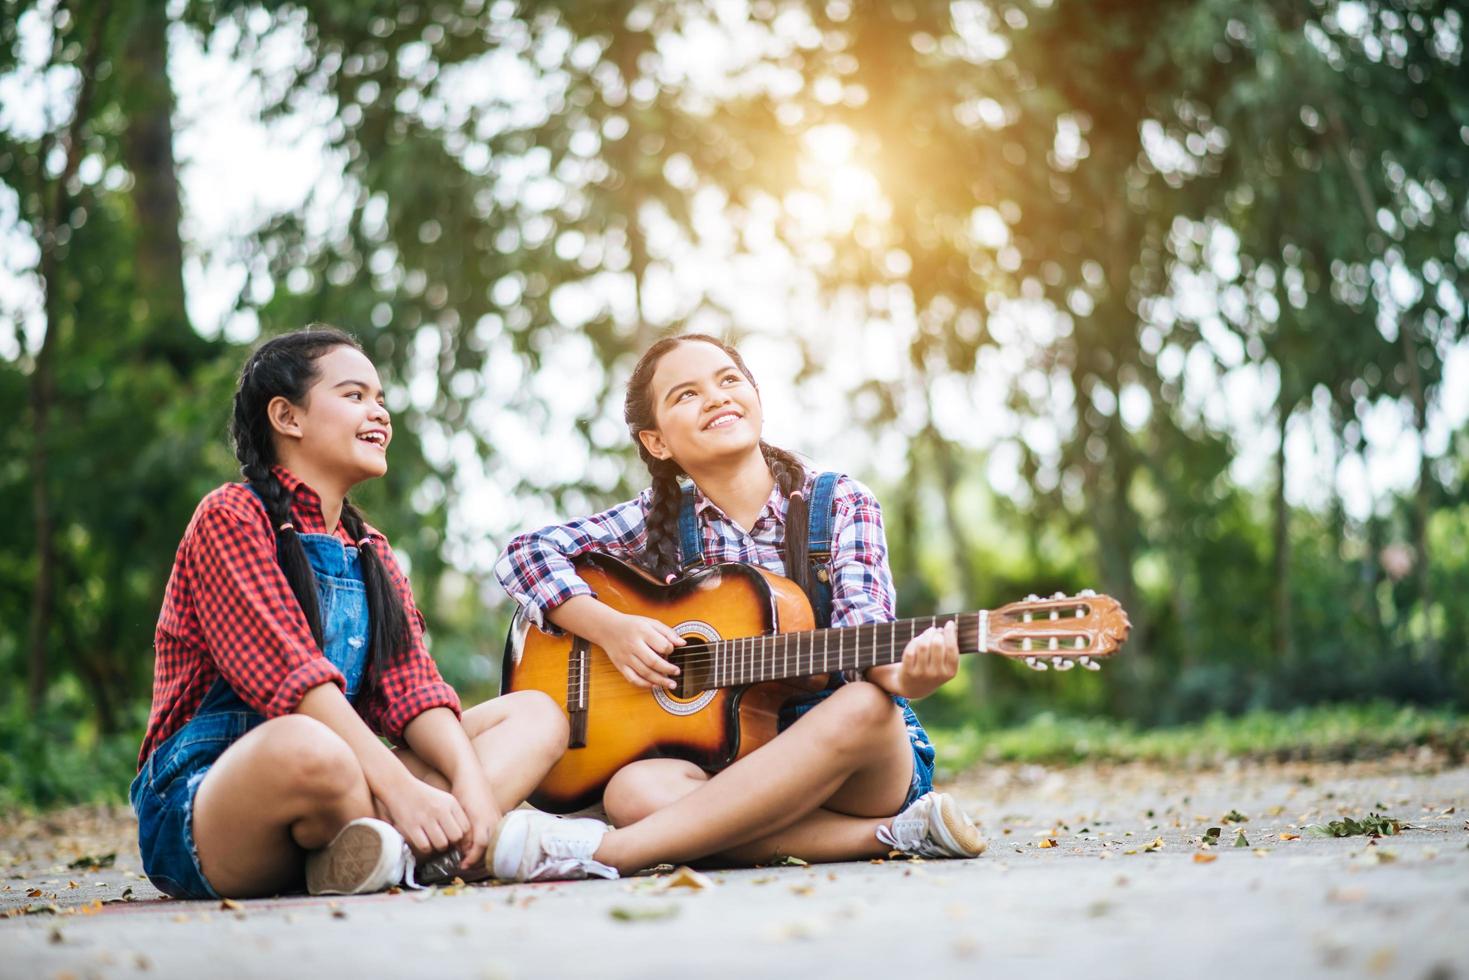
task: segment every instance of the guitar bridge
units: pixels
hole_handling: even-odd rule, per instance
[[[568,687],[566,704],[570,723],[569,748],[582,748],[586,747],[588,700],[588,685],[590,650],[588,641],[581,637],[575,637],[568,658]]]

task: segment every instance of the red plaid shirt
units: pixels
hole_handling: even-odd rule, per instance
[[[307,691],[326,682],[345,686],[344,676],[317,648],[306,619],[276,560],[275,536],[262,502],[243,484],[226,484],[207,495],[195,512],[178,549],[155,634],[156,655],[151,716],[139,756],[140,767],[156,747],[193,717],[215,679],[221,675],[246,703],[269,719],[293,712]],[[382,533],[368,527],[364,538],[382,559],[407,611],[411,640],[405,656],[384,671],[379,684],[357,706],[372,730],[396,740],[410,721],[425,710],[442,706],[460,712],[458,695],[442,679],[424,644],[424,622],[414,603],[410,587]],[[300,533],[327,533],[319,495],[283,467],[273,470],[293,498],[291,520]],[[349,545],[354,543],[339,522],[334,535]]]

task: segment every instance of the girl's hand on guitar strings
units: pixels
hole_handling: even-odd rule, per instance
[[[654,686],[675,689],[680,668],[663,658],[676,647],[685,645],[685,640],[667,625],[652,618],[628,614],[620,614],[605,625],[597,639],[609,658],[631,685],[643,690],[652,690]]]
[[[958,670],[957,624],[951,620],[941,628],[933,627],[914,637],[906,646],[900,662],[870,669],[866,675],[868,679],[893,694],[916,700],[926,697],[956,675]]]

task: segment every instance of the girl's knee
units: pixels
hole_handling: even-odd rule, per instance
[[[895,704],[891,695],[875,684],[865,681],[860,681],[842,685],[828,698],[828,706],[843,718],[845,722],[869,727],[885,723],[895,715]]]
[[[627,826],[670,804],[689,792],[705,779],[702,772],[690,763],[681,764],[668,760],[649,761],[642,763],[631,763],[615,773],[604,791],[603,803],[609,822],[618,827]]]
[[[325,724],[303,715],[288,715],[265,722],[256,730],[264,760],[283,792],[296,796],[320,799],[338,799],[355,791],[363,781],[361,767],[349,745]]]
[[[812,721],[819,720],[825,729],[823,736],[827,743],[834,748],[860,752],[865,751],[874,741],[888,737],[894,727],[902,722],[891,695],[876,685],[865,681],[844,684],[809,714]]]
[[[463,726],[473,740],[497,725],[509,723],[515,730],[519,749],[524,751],[543,752],[557,758],[567,749],[570,732],[569,723],[563,710],[550,696],[538,691],[522,691],[508,694],[465,710],[463,714]]]
[[[515,707],[516,716],[523,719],[527,729],[559,754],[566,749],[569,740],[570,728],[568,719],[561,707],[547,694],[537,691],[525,691],[518,694],[521,699]]]

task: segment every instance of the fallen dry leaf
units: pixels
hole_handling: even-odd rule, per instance
[[[1147,853],[1158,851],[1165,847],[1165,843],[1161,837],[1157,837],[1150,843],[1143,848],[1144,852]]]
[[[669,876],[661,880],[659,890],[664,891],[676,888],[685,888],[693,890],[703,890],[713,887],[714,881],[707,876],[687,866],[680,866]]]
[[[243,911],[244,907],[242,903],[236,900],[228,898],[223,898],[219,907],[222,910]]]
[[[1301,835],[1295,833],[1283,832],[1278,835],[1278,839],[1284,841],[1300,840]]]
[[[662,906],[614,906],[609,909],[609,914],[614,920],[627,922],[636,921],[652,921],[670,918],[678,914],[680,907],[676,904]]]
[[[1365,889],[1358,887],[1338,887],[1330,890],[1327,894],[1327,901],[1342,903],[1354,903],[1362,901],[1366,896]]]
[[[1057,844],[1055,840],[1051,838],[1046,838],[1035,844],[1039,848],[1053,848],[1057,846]]]
[[[1219,859],[1216,854],[1200,852],[1196,852],[1192,858],[1193,862],[1202,864],[1207,863],[1211,863]]]

